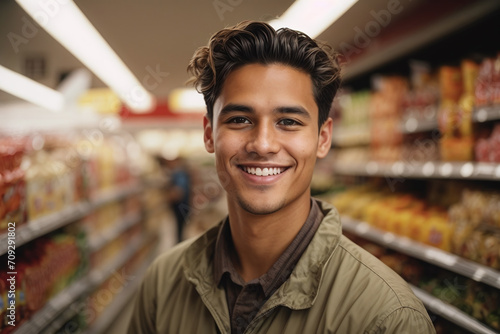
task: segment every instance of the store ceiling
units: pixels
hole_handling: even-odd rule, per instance
[[[292,4],[293,0],[142,0],[74,0],[77,4],[120,57],[129,67],[139,80],[154,77],[156,81],[153,86],[149,80],[149,88],[156,97],[165,98],[173,88],[183,87],[188,78],[186,67],[190,58],[198,46],[205,45],[212,34],[220,29],[244,20],[269,20],[281,14]],[[57,60],[48,59],[51,77],[40,81],[50,86],[57,86],[57,78],[63,72],[83,66],[41,29],[39,33],[26,47],[30,52],[13,52],[12,48],[0,48],[0,63],[15,70],[23,71],[20,56],[36,53],[51,55],[58,50]],[[352,9],[319,37],[337,47],[341,41],[351,42],[356,34],[356,27],[363,28],[367,21],[374,20],[371,13],[385,9],[396,0],[360,0]],[[0,1],[0,28],[4,31],[21,31],[25,14],[14,1]],[[395,21],[407,15],[417,3],[427,0],[402,0],[397,2],[403,9],[402,13],[390,19]],[[94,86],[102,86],[101,82],[94,78]],[[155,77],[152,72],[158,73]]]

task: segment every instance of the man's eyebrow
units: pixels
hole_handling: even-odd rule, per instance
[[[283,107],[278,107],[273,110],[275,113],[284,114],[293,114],[301,116],[310,119],[311,117],[310,113],[304,108],[300,106],[281,106]],[[220,116],[221,115],[227,114],[233,112],[254,113],[254,109],[247,105],[230,103],[222,108],[220,112]]]
[[[230,103],[222,108],[220,112],[220,115],[226,114],[232,112],[236,112],[234,111],[249,113],[254,112],[254,109],[246,105]]]
[[[304,108],[300,106],[285,106],[283,107],[274,108],[276,109],[274,111],[281,114],[295,114],[310,119],[311,117],[310,113]]]

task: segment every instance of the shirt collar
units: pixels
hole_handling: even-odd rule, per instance
[[[311,204],[309,214],[306,220],[295,238],[267,273],[257,279],[261,286],[266,296],[267,296],[276,290],[278,281],[285,280],[284,276],[288,276],[311,240],[320,224],[324,216],[316,201],[311,198]],[[214,263],[214,280],[220,286],[226,273],[233,282],[243,286],[244,282],[240,276],[236,271],[231,260],[231,252],[235,252],[232,240],[230,229],[229,219],[228,216],[220,227],[215,246]]]

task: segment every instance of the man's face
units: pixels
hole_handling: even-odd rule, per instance
[[[211,153],[215,153],[216,167],[223,186],[227,192],[229,206],[235,208],[239,207],[252,214],[270,214],[299,201],[309,201],[310,193],[310,183],[316,159],[326,155],[330,147],[332,126],[331,119],[327,120],[318,132],[318,108],[314,99],[312,82],[308,74],[288,66],[277,64],[267,65],[249,64],[235,70],[229,74],[224,84],[220,95],[214,105],[213,124],[206,117],[204,122],[205,132],[204,137],[206,149]]]

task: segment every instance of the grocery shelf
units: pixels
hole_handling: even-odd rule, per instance
[[[52,334],[57,333],[59,329],[63,326],[69,321],[78,313],[82,312],[86,306],[82,298],[78,303],[74,302],[67,308],[60,313],[57,318],[52,320],[51,323],[40,332],[37,333],[41,334]],[[72,328],[71,325],[66,327],[66,329]]]
[[[93,270],[91,272],[89,275],[91,290],[98,287],[100,285],[114,273],[120,268],[124,266],[127,262],[142,246],[145,243],[146,239],[145,237],[137,237],[128,245],[126,250],[114,259],[112,263],[106,266],[106,268]]]
[[[491,268],[439,249],[419,243],[408,238],[399,236],[389,232],[382,231],[372,226],[365,222],[361,222],[346,216],[341,216],[342,225],[344,230],[381,245],[422,260],[467,277],[479,282],[487,284],[500,290],[500,272]]]
[[[15,334],[28,334],[37,333],[47,326],[65,310],[71,307],[75,299],[80,297],[89,290],[90,284],[88,277],[84,277],[75,282],[46,303],[46,305],[32,316],[29,320],[22,323],[17,330],[14,331]],[[74,315],[77,312],[73,312]]]
[[[340,126],[336,128],[332,134],[332,144],[336,146],[340,146],[342,147],[347,146],[368,145],[370,142],[370,130],[367,124],[366,126],[354,126],[344,127]]]
[[[144,189],[140,182],[131,182],[131,183],[120,185],[114,188],[108,190],[100,191],[90,202],[94,208],[94,209],[110,202],[116,201],[134,194],[140,193]]]
[[[88,203],[79,203],[67,207],[61,211],[41,217],[26,223],[20,226],[16,227],[15,236],[15,245],[18,247],[38,237],[48,233],[66,225],[71,222],[83,217],[92,210],[92,206]],[[7,233],[0,235],[0,255],[6,254],[7,248]]]
[[[431,119],[419,119],[411,117],[402,122],[400,129],[403,134],[407,134],[438,130],[438,123],[435,118]],[[488,121],[500,120],[500,106],[496,105],[492,106],[488,106],[480,107],[475,108],[472,118],[473,122],[480,123]]]
[[[51,324],[58,316],[69,308],[74,311],[66,313],[65,317],[70,318],[78,312],[78,308],[72,306],[76,300],[90,293],[101,284],[115,272],[126,264],[139,250],[146,241],[145,238],[137,238],[128,246],[126,251],[122,253],[105,269],[93,271],[88,275],[75,282],[48,301],[44,307],[35,314],[27,321],[22,323],[18,329],[13,333],[18,334],[25,334],[38,333]]]
[[[391,163],[371,161],[360,163],[334,163],[334,169],[335,173],[345,175],[372,176],[379,176],[389,178],[431,178],[452,179],[483,180],[500,181],[500,164],[477,162],[446,162],[430,161],[426,162],[408,161],[398,161]]]
[[[100,234],[99,237],[89,241],[89,248],[90,252],[96,252],[110,242],[115,239],[124,232],[133,226],[137,225],[141,220],[142,217],[140,213],[137,213],[130,216],[120,219],[120,221],[115,223],[112,227]]]
[[[418,133],[436,130],[437,132],[438,127],[438,123],[436,119],[419,119],[411,117],[404,120],[403,121],[400,127],[400,131],[404,134]]]
[[[410,284],[411,288],[415,294],[423,303],[428,310],[446,319],[475,334],[494,334],[498,332],[488,327],[452,305],[446,303],[422,290]]]
[[[473,121],[481,123],[482,122],[497,120],[500,120],[500,106],[496,105],[494,106],[490,106],[480,107],[476,108],[473,114]]]
[[[136,292],[151,262],[156,256],[156,251],[152,250],[148,258],[135,273],[133,281],[118,295],[117,295],[113,301],[99,317],[92,326],[83,332],[87,334],[93,334],[104,333],[121,312],[128,301],[130,301]]]
[[[137,182],[132,184],[122,185],[114,189],[103,191],[97,194],[94,199],[84,202],[71,205],[58,212],[44,216],[28,222],[16,228],[15,235],[15,246],[18,247],[36,238],[58,229],[87,215],[99,207],[107,203],[115,201],[133,194],[138,193],[143,189]],[[7,233],[0,234],[0,255],[6,254],[8,246]]]
[[[433,23],[431,23],[412,33],[406,34],[404,38],[400,39],[393,43],[382,48],[377,49],[377,52],[372,52],[368,53],[361,58],[346,66],[345,73],[342,78],[347,82],[357,76],[374,70],[378,67],[388,63],[412,52],[446,35],[480,19],[500,7],[500,2],[494,1],[483,0],[481,1],[476,1],[462,9]]]

